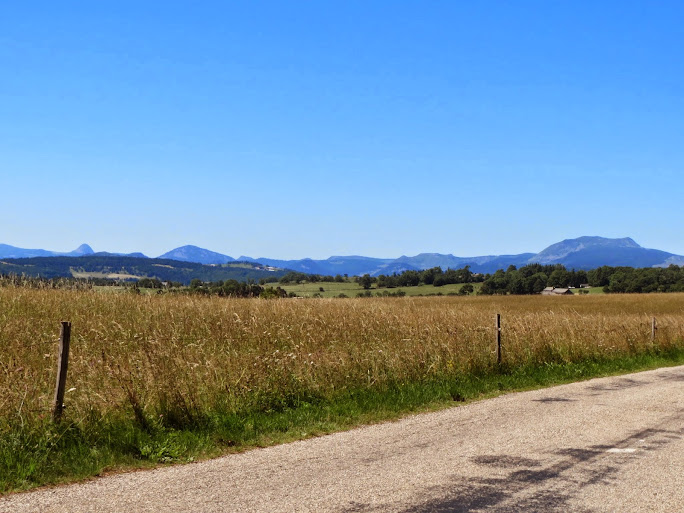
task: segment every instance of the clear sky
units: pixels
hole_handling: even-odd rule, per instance
[[[644,246],[684,254],[684,30],[684,2],[678,1],[340,1],[237,2],[69,1],[5,2],[0,9],[0,244],[67,251],[86,241],[97,251],[143,252],[153,257],[180,245],[193,244],[236,257],[312,258],[354,254],[383,257],[439,252],[464,256],[539,251],[554,242],[583,235],[630,236]]]

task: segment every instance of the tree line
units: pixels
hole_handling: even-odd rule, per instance
[[[662,292],[684,292],[684,266],[671,265],[666,268],[648,268],[614,267],[603,266],[587,272],[591,286],[602,286],[605,293],[639,293]]]
[[[198,279],[193,279],[189,287],[186,291],[193,294],[212,295],[216,295],[222,297],[236,297],[245,298],[250,297],[273,298],[295,297],[297,295],[293,293],[288,294],[285,290],[279,287],[265,287],[255,283],[251,280],[244,282],[231,279],[229,280],[213,282],[204,282]]]
[[[588,273],[583,270],[576,271],[572,270],[568,271],[563,265],[544,265],[536,263],[524,266],[519,269],[512,265],[506,270],[499,270],[492,274],[486,275],[479,292],[484,295],[505,294],[523,295],[528,294],[538,294],[548,287],[566,288],[571,287],[579,288],[582,284],[588,284]]]
[[[277,277],[272,277],[268,279],[260,280],[264,283],[279,281],[279,283],[286,285],[291,283],[298,284],[305,282],[311,283],[326,282],[335,282],[342,283],[349,280],[347,273],[343,276],[339,274],[334,276],[328,275],[312,274],[294,271],[290,271],[279,278]]]
[[[377,287],[382,288],[391,288],[424,285],[431,285],[438,287],[450,284],[468,284],[483,281],[483,275],[472,273],[469,265],[457,270],[453,269],[442,270],[442,267],[434,267],[420,271],[412,270],[407,270],[399,274],[385,275],[379,275],[376,280]]]
[[[290,284],[327,282],[346,282],[353,281],[359,284],[363,289],[370,289],[374,283],[379,288],[391,288],[417,286],[422,284],[431,285],[438,287],[449,284],[463,284],[479,282],[485,280],[483,275],[472,273],[469,266],[456,270],[452,269],[442,270],[441,266],[420,271],[414,270],[408,270],[390,275],[382,274],[376,277],[365,274],[361,276],[355,276],[350,279],[347,274],[343,276],[339,274],[334,276],[328,275],[313,274],[291,271],[279,278],[272,279],[284,285]],[[264,280],[260,280],[261,285],[268,282]]]
[[[578,288],[583,285],[594,287],[603,287],[604,293],[638,293],[661,292],[684,292],[684,267],[673,265],[666,268],[640,268],[603,266],[589,271],[579,270],[568,270],[561,264],[551,265],[531,264],[520,268],[511,265],[506,271],[502,270],[486,275],[479,292],[484,295],[503,294],[538,294],[547,287],[566,288]]]

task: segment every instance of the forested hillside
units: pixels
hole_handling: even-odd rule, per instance
[[[113,277],[123,279],[156,278],[162,281],[179,282],[187,285],[194,279],[209,282],[232,280],[245,281],[250,280],[271,279],[282,276],[287,271],[281,270],[268,271],[264,265],[246,262],[233,262],[221,265],[209,265],[166,259],[155,259],[115,256],[92,255],[80,257],[43,257],[0,260],[0,273],[43,277],[49,278],[79,276],[84,277]]]

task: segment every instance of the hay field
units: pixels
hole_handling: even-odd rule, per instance
[[[74,422],[120,414],[142,422],[160,418],[170,425],[186,425],[215,410],[234,412],[283,408],[332,396],[347,389],[369,388],[448,377],[497,372],[494,351],[494,315],[501,312],[505,368],[606,358],[671,348],[684,340],[684,294],[616,295],[556,297],[459,297],[259,300],[209,297],[108,295],[90,291],[42,290],[7,287],[0,289],[0,423],[0,430],[33,424],[49,416],[55,380],[59,321],[73,322],[65,417]],[[651,316],[657,317],[659,327],[655,344],[651,339]]]

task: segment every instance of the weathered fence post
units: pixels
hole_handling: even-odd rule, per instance
[[[53,422],[59,422],[62,414],[68,364],[71,329],[71,322],[63,321],[61,323],[58,363],[55,394],[54,398],[53,417]]]
[[[497,363],[499,366],[502,362],[501,334],[501,316],[497,312],[496,317],[496,336],[497,358]]]
[[[656,318],[654,316],[652,319],[652,323],[651,340],[654,341],[655,341],[657,328]]]

